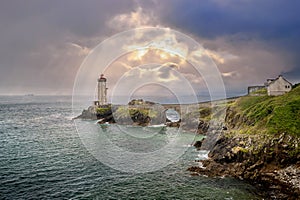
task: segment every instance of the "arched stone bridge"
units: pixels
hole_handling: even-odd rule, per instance
[[[179,113],[181,112],[181,105],[179,104],[161,104],[164,108],[166,110],[172,109]]]
[[[198,109],[201,104],[203,106],[205,104],[211,104],[209,103],[196,103],[194,104],[161,104],[161,106],[163,106],[165,110],[165,111],[171,109],[175,110],[177,112],[181,115],[185,113],[191,112],[193,110]]]

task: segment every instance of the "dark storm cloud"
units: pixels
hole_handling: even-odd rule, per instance
[[[300,71],[300,44],[299,40],[300,32],[300,15],[299,11],[300,5],[300,1],[294,0],[289,1],[283,0],[240,0],[242,1],[229,0],[198,1],[188,0],[184,1],[178,0],[164,1],[164,4],[171,6],[162,6],[166,9],[161,14],[161,19],[172,27],[187,31],[196,36],[210,40],[217,38],[238,35],[238,37],[232,37],[233,40],[227,42],[233,44],[246,43],[252,40],[260,41],[263,45],[260,47],[271,49],[270,52],[281,51],[283,63],[292,69],[287,71],[285,70],[278,71],[278,73],[284,73],[291,79],[299,81]],[[223,48],[219,46],[215,48]]]
[[[204,37],[213,37],[244,32],[256,33],[262,37],[268,39],[294,36],[299,35],[300,31],[299,22],[300,24],[299,12],[300,2],[295,0],[288,1],[282,0],[250,0],[252,1],[244,0],[238,1],[234,0],[212,1],[200,1],[188,0],[184,1],[178,0],[172,1],[164,1],[164,3],[170,5],[162,14],[167,22],[186,30],[190,30]]]

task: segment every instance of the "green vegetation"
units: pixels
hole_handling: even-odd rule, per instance
[[[188,121],[198,120],[207,122],[210,121],[212,113],[212,109],[210,105],[206,106],[202,106],[198,108],[193,109],[190,111],[186,113],[182,116],[182,118]]]
[[[144,116],[150,116],[148,117],[153,118],[157,117],[158,112],[154,110],[145,108],[130,108],[129,111],[130,115],[133,116],[137,114],[138,113],[142,114]]]
[[[143,99],[135,99],[131,100],[128,104],[129,105],[153,105],[156,103],[148,101],[144,101]]]
[[[248,96],[242,97],[235,102],[234,107],[237,111],[239,113],[245,116],[252,126],[252,127],[246,131],[242,129],[242,132],[265,131],[272,134],[279,133],[286,133],[295,135],[300,136],[300,87],[297,87],[285,95],[273,97],[267,96]]]
[[[96,110],[97,114],[102,115],[104,115],[111,112],[111,106],[107,106],[109,107],[98,107]]]
[[[200,119],[206,120],[209,121],[211,117],[211,115],[212,109],[209,107],[200,107],[199,110],[200,115]]]
[[[260,89],[250,93],[253,95],[267,95],[267,89],[265,88],[261,89]]]
[[[158,114],[158,112],[154,110],[147,108],[132,108],[125,106],[121,106],[116,110],[115,114],[118,118],[122,118],[133,117],[139,114],[142,114],[144,116],[149,116],[151,118],[156,118]]]
[[[292,88],[295,88],[299,86],[300,84],[300,83],[298,83],[294,85],[293,84]]]
[[[240,151],[244,153],[247,153],[248,151],[248,149],[238,146],[236,146],[232,148],[231,151],[235,154],[236,154]]]
[[[210,103],[208,104],[206,103],[200,104],[200,106],[192,109],[191,108],[189,112],[183,114],[182,119],[184,119],[187,121],[193,121],[199,119],[197,120],[205,122],[209,122],[212,120],[216,121],[221,120],[223,120],[226,108],[228,107],[226,106],[233,105],[233,104],[234,101],[228,101],[230,102],[223,101],[225,102],[219,103],[216,105]]]

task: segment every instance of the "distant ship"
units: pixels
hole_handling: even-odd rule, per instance
[[[23,96],[34,96],[34,94],[26,94]]]

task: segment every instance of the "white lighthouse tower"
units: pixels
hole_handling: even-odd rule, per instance
[[[101,75],[98,79],[98,101],[100,106],[105,105],[107,105],[107,89],[109,88],[106,88],[106,79],[102,73]]]

